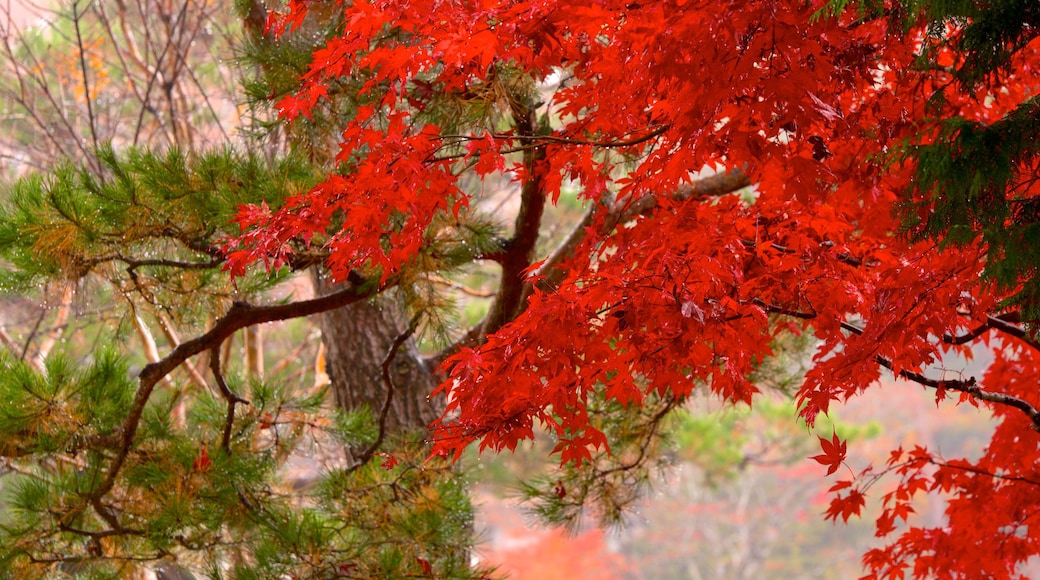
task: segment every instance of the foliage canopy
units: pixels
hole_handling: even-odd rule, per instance
[[[396,295],[410,320],[381,366],[388,407],[395,389],[389,363],[414,331],[439,331],[446,346],[423,362],[440,375],[444,416],[428,429],[435,463],[467,448],[513,449],[540,426],[552,433],[569,478],[598,484],[557,486],[545,513],[560,514],[589,499],[609,507],[655,450],[659,421],[698,389],[754,406],[759,389],[753,378],[783,333],[812,333],[820,344],[796,396],[809,425],[834,405],[884,382],[894,401],[915,384],[991,410],[1000,423],[978,459],[949,459],[922,447],[894,450],[885,468],[870,468],[834,484],[827,518],[846,520],[880,499],[877,534],[889,543],[863,556],[872,577],[1013,577],[1037,552],[1040,466],[1040,348],[1034,334],[1040,315],[1037,172],[1040,7],[1028,0],[986,2],[801,0],[596,2],[394,1],[328,3],[293,0],[252,31],[259,71],[249,90],[272,98],[296,155],[323,170],[261,167],[227,158],[209,187],[224,204],[239,203],[232,233],[225,223],[201,228],[203,242],[187,259],[216,260],[238,281],[261,262],[269,272],[321,263],[338,287],[315,300],[263,306],[236,301],[206,332],[145,367],[135,392],[123,379],[123,414],[103,405],[82,425],[52,424],[30,429],[8,417],[22,448],[46,459],[79,444],[91,459],[54,476],[77,481],[52,489],[47,478],[28,475],[18,497],[50,503],[52,521],[14,520],[3,529],[14,539],[33,529],[85,532],[90,557],[119,545],[130,554],[139,540],[162,556],[173,541],[219,546],[238,509],[273,534],[293,532],[299,558],[334,535],[346,546],[377,526],[335,527],[328,511],[291,512],[263,487],[268,456],[251,452],[268,422],[256,402],[270,399],[265,384],[228,386],[215,366],[216,393],[194,408],[188,422],[216,443],[211,449],[166,424],[160,381],[192,356],[211,351],[240,328]],[[104,228],[76,244],[75,260],[44,235],[46,215],[23,208],[38,205],[60,211],[62,224],[105,215],[105,204],[136,200],[137,183],[175,184],[182,158],[131,152],[132,166],[156,165],[127,181],[117,157],[102,153],[102,185],[70,169],[55,176],[44,199],[40,180],[24,182],[0,231],[9,259],[34,276],[79,275],[76,260],[129,262],[106,249]],[[54,361],[41,374],[9,360],[0,380],[77,410],[93,399],[94,376],[111,376],[118,361],[101,354],[82,378]],[[450,329],[442,275],[478,261],[497,265],[501,273],[483,321],[460,333]],[[184,504],[165,501],[157,516],[134,512],[121,502],[134,494],[185,492],[227,504],[223,519],[209,521]],[[567,189],[577,190],[585,215],[546,249],[545,215]],[[485,214],[482,183],[514,182],[515,222],[500,226]],[[983,377],[965,377],[941,367],[946,353],[969,357],[984,347],[996,358]],[[949,494],[943,526],[914,521],[913,500],[930,491]],[[842,477],[848,444],[832,434],[814,459]],[[141,190],[178,220],[193,218],[157,187]],[[151,534],[171,527],[150,518],[190,521],[199,538]],[[282,574],[302,570],[258,548],[249,557]],[[428,569],[433,558],[406,563],[394,552],[374,570]],[[97,196],[98,208],[61,196],[66,180]],[[383,440],[383,430],[373,439],[349,433],[367,461]],[[355,573],[323,559],[302,574]],[[162,477],[148,465],[153,453],[169,458],[172,470]],[[446,558],[433,563],[439,574],[462,573]],[[209,208],[206,220],[222,221],[231,205]],[[402,518],[402,527],[435,531],[433,524]],[[205,176],[206,156],[194,158],[193,180]],[[216,469],[252,479],[195,477]],[[878,498],[866,495],[881,478],[892,487]],[[359,477],[374,465],[363,462],[341,476]],[[237,416],[238,391],[255,402]],[[8,549],[3,556],[24,561],[31,550]],[[723,168],[714,178],[696,178],[704,166]],[[332,512],[350,507],[322,495]],[[54,267],[34,271],[35,256]],[[235,183],[265,184],[242,193]],[[881,381],[886,368],[900,381]]]

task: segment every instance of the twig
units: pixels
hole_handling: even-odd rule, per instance
[[[1024,400],[1010,395],[983,390],[978,384],[974,376],[966,380],[939,380],[930,378],[920,373],[903,369],[898,371],[897,375],[927,387],[939,390],[950,390],[965,393],[976,399],[996,404],[1008,406],[1018,409],[1028,416],[1033,425],[1034,430],[1040,431],[1040,410]],[[878,364],[890,370],[895,372],[893,363],[883,356],[875,355],[873,360]],[[846,322],[841,322],[841,328],[858,335],[862,335],[863,330]],[[1003,323],[1017,329],[1013,324]]]
[[[221,447],[226,453],[230,453],[230,440],[233,426],[236,404],[250,404],[249,401],[238,396],[230,390],[223,376],[220,363],[220,359],[219,346],[214,346],[210,351],[210,369],[214,376],[215,381],[222,395],[227,402],[228,407],[223,434],[222,436]]]
[[[86,60],[86,49],[83,43],[81,32],[81,22],[82,12],[79,11],[79,2],[73,2],[72,7],[72,18],[75,34],[84,91],[84,98],[86,102],[88,118],[88,128],[91,138],[94,150],[99,150],[99,142],[97,134],[97,125],[92,102]]]
[[[34,358],[33,366],[39,369],[45,369],[45,362],[50,352],[57,343],[63,333],[71,308],[73,296],[73,287],[70,282],[63,288],[55,319],[40,345]]]
[[[380,365],[383,384],[386,389],[386,396],[379,416],[378,433],[376,440],[359,456],[357,462],[350,468],[351,472],[369,461],[385,439],[386,425],[392,403],[395,387],[391,373],[390,367],[400,348],[412,335],[415,331],[421,318],[422,312],[418,312],[412,318],[406,330],[398,335],[394,340]]]

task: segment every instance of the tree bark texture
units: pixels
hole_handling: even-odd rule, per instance
[[[396,338],[406,330],[406,323],[402,321],[396,305],[381,296],[322,313],[318,318],[326,351],[326,368],[337,405],[346,410],[354,410],[366,405],[377,419],[387,399],[388,389],[383,376],[382,365]],[[398,350],[389,367],[389,374],[393,384],[393,394],[385,427],[387,435],[426,429],[430,422],[440,416],[441,408],[430,401],[429,395],[438,383],[421,359],[413,340],[409,339]],[[317,286],[324,292],[331,291],[319,282]]]

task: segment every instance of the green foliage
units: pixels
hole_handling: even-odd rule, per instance
[[[81,449],[93,439],[111,437],[118,427],[132,398],[134,385],[128,379],[126,367],[111,350],[95,352],[95,361],[84,370],[60,355],[47,358],[46,374],[34,371],[25,362],[13,360],[7,353],[0,353],[0,397],[6,404],[0,408],[0,435],[6,455],[49,454]]]
[[[281,381],[259,382],[229,381],[229,386],[251,401],[236,413],[227,449],[220,444],[228,410],[222,399],[207,391],[190,394],[183,419],[177,419],[179,405],[187,395],[165,390],[145,406],[142,426],[111,494],[100,497],[110,454],[124,444],[119,436],[123,420],[131,413],[134,391],[124,359],[109,351],[101,351],[94,362],[80,369],[61,356],[50,356],[45,375],[5,356],[0,363],[0,395],[9,402],[0,411],[0,431],[10,472],[0,480],[0,573],[17,577],[37,574],[48,561],[81,578],[118,574],[120,559],[160,562],[175,559],[180,565],[201,570],[224,570],[218,578],[327,577],[350,573],[362,577],[422,576],[427,567],[438,577],[478,577],[482,573],[469,569],[466,554],[471,535],[471,509],[464,487],[451,468],[438,461],[425,462],[425,447],[417,440],[396,445],[392,460],[342,467],[341,449],[371,444],[376,428],[367,412],[347,415],[327,409],[325,391],[295,393]],[[326,468],[308,484],[291,468],[301,449],[322,460]],[[109,518],[115,509],[121,514],[115,528]]]
[[[1040,204],[1036,199],[1008,194],[1023,177],[1023,163],[1039,154],[1036,135],[1040,134],[1040,100],[1033,98],[1022,104],[1009,116],[988,126],[956,118],[946,123],[946,129],[934,143],[908,149],[903,155],[918,159],[917,188],[929,196],[916,204],[927,211],[909,211],[908,227],[915,235],[938,239],[945,244],[967,245],[981,240],[987,249],[986,275],[1012,294],[1004,305],[1022,308],[1024,320],[1040,320],[1040,278],[1036,267],[1040,262]]]
[[[5,201],[0,208],[0,254],[10,265],[0,273],[0,286],[9,292],[30,290],[52,279],[76,281],[90,274],[99,275],[124,295],[131,295],[178,318],[206,306],[212,308],[234,292],[221,269],[220,239],[233,232],[220,230],[217,224],[229,224],[239,204],[266,202],[277,205],[290,194],[307,188],[317,177],[306,163],[289,156],[270,166],[261,158],[235,153],[229,150],[189,154],[174,149],[165,153],[131,150],[118,154],[108,147],[97,152],[105,170],[102,175],[66,161],[47,176],[33,175],[15,182],[2,194]],[[279,281],[278,277],[255,276],[238,281],[237,293],[247,295]]]

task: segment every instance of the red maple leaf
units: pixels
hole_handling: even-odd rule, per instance
[[[383,469],[389,471],[398,465],[399,461],[394,455],[382,452],[380,452],[375,454],[383,458],[383,460],[380,465]]]
[[[860,514],[865,504],[865,496],[857,490],[853,489],[843,496],[839,495],[832,500],[829,507],[825,513],[825,519],[836,521],[839,516],[846,522],[851,516]]]
[[[818,437],[823,453],[810,457],[823,465],[828,466],[827,476],[834,473],[844,461],[847,453],[847,442],[839,440],[835,432],[830,440],[828,440],[822,437]]]

